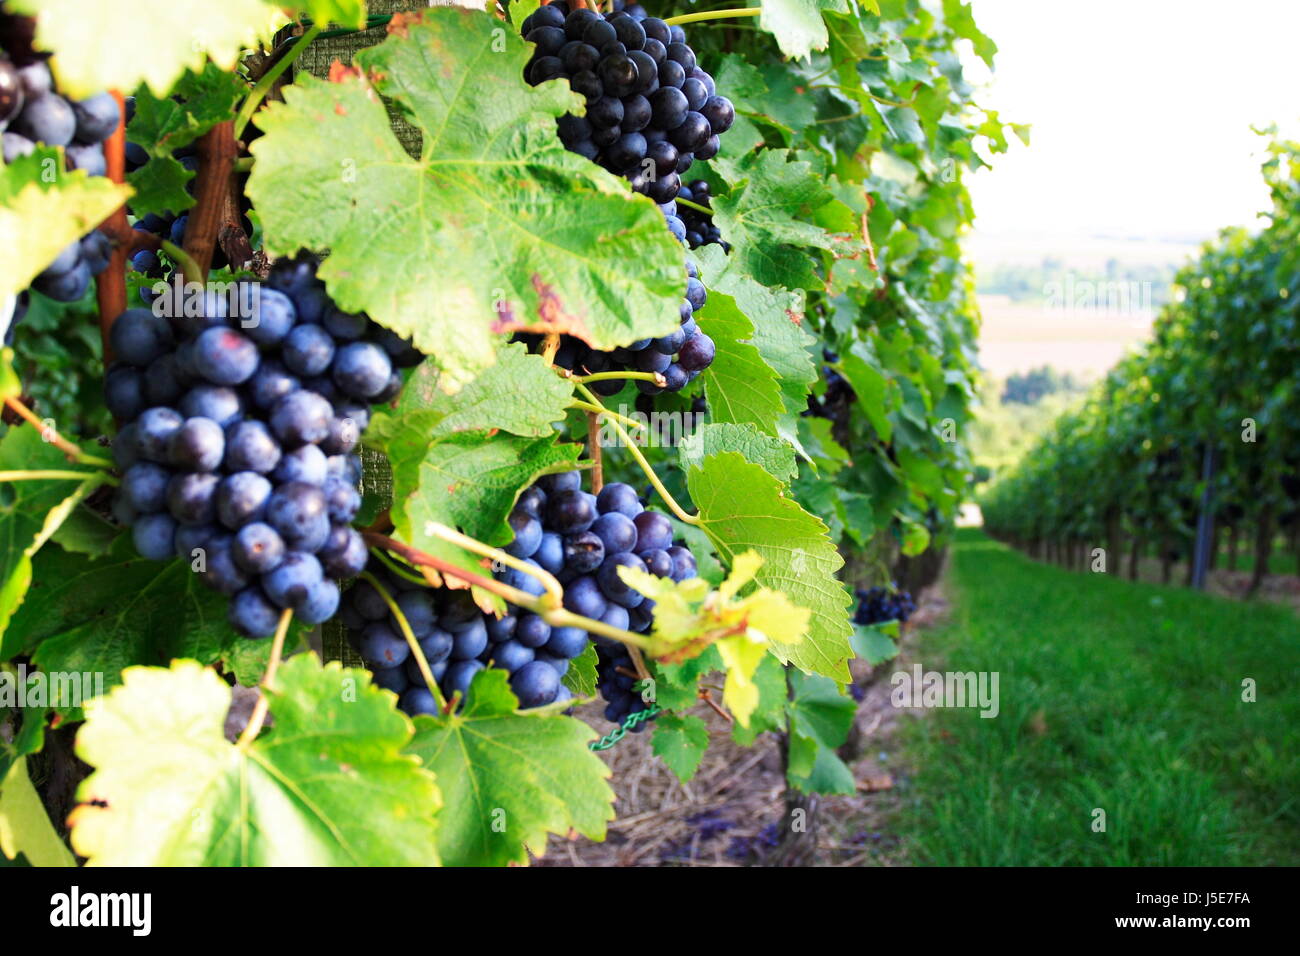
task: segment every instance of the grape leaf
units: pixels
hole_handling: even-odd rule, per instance
[[[106,520],[88,507],[81,506],[73,509],[66,519],[52,535],[52,540],[67,551],[98,557],[106,554],[122,530]]]
[[[763,285],[813,290],[821,286],[809,257],[802,249],[814,248],[845,257],[861,252],[861,242],[846,234],[833,234],[806,219],[828,206],[842,207],[827,187],[823,177],[806,160],[789,160],[790,152],[768,148],[739,163],[714,163],[731,187],[729,193],[713,197],[714,220],[733,247],[731,259],[746,273]]]
[[[655,602],[651,655],[677,661],[698,655],[707,648],[714,648],[725,670],[724,701],[737,721],[746,726],[760,699],[754,676],[771,645],[789,646],[801,642],[808,629],[810,611],[793,604],[783,592],[764,587],[746,588],[764,562],[755,550],[734,556],[727,578],[712,592],[707,582],[697,577],[678,582],[626,567],[617,569],[622,581]],[[738,593],[743,589],[749,590],[743,598]]]
[[[613,818],[613,792],[607,783],[611,770],[586,746],[597,735],[585,724],[571,717],[516,712],[518,701],[509,688],[505,672],[488,668],[474,676],[464,711],[452,715],[415,718],[416,735],[407,749],[438,777],[445,805],[439,819],[438,847],[446,865],[498,865],[528,862],[525,848],[537,857],[544,853],[548,834],[566,834],[571,828],[594,840],[603,840],[606,823]]]
[[[652,750],[677,777],[684,784],[694,777],[709,743],[708,728],[701,718],[693,715],[663,714],[657,718],[655,729],[651,742]]]
[[[804,670],[847,682],[850,678],[846,662],[850,655],[847,609],[852,599],[835,575],[844,562],[829,539],[827,525],[784,495],[781,483],[756,464],[748,462],[738,453],[730,451],[706,457],[701,466],[689,468],[686,478],[691,498],[698,508],[702,527],[709,533],[724,560],[731,565],[738,554],[752,549],[765,559],[756,579],[760,585],[782,591],[797,605],[812,611],[810,630],[801,642],[789,646],[774,641],[772,647],[779,658]]]
[[[243,748],[227,743],[222,731],[232,692],[220,678],[191,660],[176,661],[170,668],[131,667],[123,675],[123,685],[92,703],[76,741],[77,754],[96,769],[78,789],[79,804],[70,815],[73,847],[93,865],[260,865],[435,865],[435,813],[440,801],[434,778],[401,750],[411,739],[411,724],[395,707],[395,697],[372,686],[365,670],[346,670],[336,662],[322,666],[314,654],[300,654],[286,661],[276,675],[275,689],[267,692],[274,727]]]
[[[6,482],[0,495],[0,651],[6,646],[3,638],[12,616],[24,599],[32,582],[32,557],[58,528],[79,502],[103,482],[100,473],[87,471],[85,480],[29,480]],[[19,470],[71,470],[65,457],[54,445],[45,441],[34,427],[23,425],[10,428],[0,441],[0,471]],[[14,654],[0,653],[0,659],[9,659]]]
[[[392,518],[401,539],[426,552],[452,560],[468,569],[481,570],[474,555],[425,531],[426,522],[433,521],[452,527],[489,544],[505,545],[513,536],[506,519],[521,491],[542,475],[572,469],[581,447],[573,443],[556,444],[553,436],[535,439],[511,435],[492,435],[487,432],[460,432],[432,444],[418,461],[394,463]]]
[[[12,860],[21,852],[31,865],[43,867],[71,867],[76,865],[76,861],[54,828],[42,802],[30,779],[26,763],[26,755],[15,760],[5,777],[0,778],[0,854]]]
[[[539,0],[509,0],[508,10],[510,22],[517,27],[541,6]]]
[[[971,41],[976,53],[991,70],[993,67],[993,61],[998,48],[995,42],[981,31],[975,24],[971,3],[960,0],[943,0],[944,19],[946,23],[958,36]]]
[[[718,423],[705,425],[683,440],[678,448],[681,467],[686,470],[693,466],[700,466],[706,457],[724,451],[734,451],[743,455],[747,460],[758,464],[784,484],[795,478],[796,470],[793,450],[787,442],[761,433],[752,425]]]
[[[855,625],[850,642],[856,655],[872,667],[898,656],[899,651],[896,641],[898,634],[898,621],[889,621],[882,624],[864,625]]]
[[[271,642],[248,640],[237,635],[226,622],[227,598],[204,585],[184,561],[151,562],[137,556],[128,534],[119,537],[105,557],[92,559],[58,549],[44,548],[33,560],[33,584],[23,605],[15,613],[0,643],[0,659],[33,652],[36,662],[49,671],[105,674],[106,685],[113,686],[123,669],[137,664],[165,664],[173,658],[188,657],[207,664],[226,661],[245,685],[256,684],[265,665]]]
[[[171,158],[173,151],[191,143],[220,123],[233,118],[236,105],[248,89],[247,84],[236,74],[219,69],[213,63],[206,63],[200,72],[186,72],[170,95],[154,96],[146,86],[136,91],[134,116],[127,127],[127,139],[143,148],[154,158]]]
[[[738,307],[752,322],[754,330],[751,340],[764,360],[777,374],[787,415],[798,415],[806,409],[809,390],[818,377],[818,368],[810,350],[817,342],[816,338],[803,328],[803,292],[792,293],[779,289],[770,289],[747,276],[738,268],[730,268],[731,261],[718,247],[710,245],[695,252],[701,277],[713,296],[714,291],[731,296]]]
[[[763,0],[759,26],[774,36],[783,54],[794,59],[809,57],[812,51],[825,49],[828,39],[826,27],[822,19],[822,10],[844,13],[849,9],[846,0]]]
[[[670,663],[660,660],[648,660],[647,664],[654,678],[654,702],[667,710],[685,710],[698,702],[698,682],[704,674],[722,669],[724,665],[715,647],[710,646],[696,657],[687,659],[679,663]]]
[[[783,412],[781,389],[775,372],[765,363],[761,354],[752,341],[755,325],[737,308],[734,298],[715,290],[710,293],[705,307],[698,316],[701,327],[715,342],[716,352],[713,362],[702,374],[708,400],[710,417],[716,422],[747,423],[770,435],[777,435],[777,420]]]
[[[433,363],[425,362],[415,369],[405,384],[393,416],[404,419],[414,413],[420,413],[422,426],[428,425],[430,438],[459,431],[497,429],[519,435],[535,437],[552,434],[554,423],[564,420],[574,387],[548,366],[541,355],[529,354],[523,343],[512,343],[499,350],[495,364],[482,372],[453,397],[439,387],[440,373]]]
[[[856,714],[856,701],[841,693],[834,681],[817,675],[796,674],[790,674],[791,698],[786,706],[789,717],[790,743],[788,775],[790,782],[805,792],[830,793],[853,793],[856,789],[852,774],[834,751],[846,741]]]
[[[330,83],[306,75],[285,91],[285,104],[270,104],[256,119],[265,134],[251,146],[257,161],[248,183],[272,252],[328,247],[333,251],[319,272],[337,303],[411,337],[445,372],[439,385],[452,392],[493,361],[497,334],[523,329],[568,332],[604,349],[675,329],[682,292],[681,251],[651,200],[630,193],[624,182],[564,148],[555,133],[554,118],[581,102],[559,81],[532,88],[521,77],[531,47],[485,14],[452,7],[394,19],[389,39],[356,55],[365,74],[339,69]],[[387,97],[425,132],[421,157],[412,159],[389,128],[389,115],[376,93]]]
[[[219,4],[201,0],[133,0],[128,15],[116,4],[92,0],[10,0],[9,9],[37,17],[36,41],[39,48],[57,53],[52,65],[61,93],[81,99],[107,89],[133,90],[144,81],[156,95],[165,96],[185,69],[201,70],[209,56],[222,70],[233,71],[242,50],[270,37],[276,27],[286,22],[284,14],[264,0],[224,0]]]
[[[769,654],[754,673],[754,682],[759,692],[759,702],[751,716],[748,727],[736,722],[732,724],[732,739],[742,746],[750,746],[764,730],[785,731],[787,718],[786,707],[788,694],[786,670],[775,656]]]
[[[135,192],[131,202],[131,212],[138,218],[150,213],[179,215],[194,205],[195,200],[185,188],[195,178],[195,173],[188,171],[173,157],[151,160],[145,165],[127,174],[127,180]]]
[[[563,684],[577,697],[592,697],[596,692],[598,678],[597,669],[598,659],[594,644],[588,644],[587,648],[578,657],[571,660],[563,678]]]
[[[88,177],[83,170],[65,171],[63,150],[40,146],[31,153],[0,166],[0,302],[26,289],[34,278],[69,244],[93,229],[131,195],[130,187],[113,183],[105,177]]]

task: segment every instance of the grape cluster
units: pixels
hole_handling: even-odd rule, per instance
[[[680,204],[677,214],[685,227],[685,242],[692,250],[708,244],[717,244],[726,252],[730,252],[730,245],[723,240],[720,229],[713,223],[711,216],[685,205]],[[687,200],[710,209],[711,194],[709,184],[703,180],[695,180],[690,183],[682,186],[677,198]]]
[[[115,99],[106,92],[78,101],[59,95],[44,55],[32,49],[29,31],[18,26],[23,19],[0,12],[0,88],[0,151],[6,164],[33,152],[40,145],[63,148],[66,165],[72,170],[83,170],[90,176],[105,176],[106,166],[103,143],[116,130],[120,117]],[[86,293],[92,277],[107,268],[111,254],[111,240],[104,234],[94,230],[67,245],[35,279],[32,288],[53,299],[65,302],[77,301]],[[25,297],[18,305],[8,335],[22,317],[27,305]]]
[[[889,587],[875,587],[868,589],[858,589],[856,593],[860,603],[855,613],[854,622],[863,625],[868,625],[895,620],[905,623],[917,608],[910,592],[898,590],[896,584]]]
[[[696,159],[707,160],[719,152],[719,136],[735,122],[734,105],[718,94],[712,77],[699,66],[682,29],[649,16],[639,4],[621,5],[606,15],[584,8],[571,10],[560,0],[535,10],[521,25],[523,36],[536,47],[524,75],[534,85],[561,77],[586,98],[585,116],[565,115],[558,120],[559,135],[566,148],[629,180],[633,189],[658,203],[672,234],[685,245],[690,234],[675,199],[682,189],[681,177]],[[686,261],[686,286],[678,330],[660,338],[640,340],[609,352],[597,352],[576,339],[564,338],[555,362],[562,367],[587,373],[626,370],[662,373],[666,386],[638,379],[638,389],[647,394],[681,390],[714,361],[715,345],[693,316],[704,305],[707,293],[694,264]],[[592,385],[600,395],[614,395],[627,383],[616,378]]]
[[[607,484],[598,496],[582,491],[579,471],[543,477],[523,492],[508,519],[515,536],[505,551],[555,576],[564,586],[564,607],[617,628],[644,633],[651,629],[653,603],[623,582],[615,569],[625,565],[680,580],[695,576],[695,559],[688,549],[673,544],[671,523],[663,514],[645,510],[634,489],[625,484]],[[444,696],[467,692],[474,673],[488,666],[505,670],[522,707],[532,708],[570,699],[571,694],[561,681],[572,659],[585,652],[591,635],[577,627],[553,627],[539,615],[512,607],[501,618],[479,611],[465,590],[433,589],[391,573],[384,565],[372,561],[370,569],[392,595],[409,622]],[[378,685],[399,694],[400,706],[409,714],[435,713],[436,705],[394,617],[374,587],[364,580],[348,591],[339,616]],[[505,568],[496,575],[503,583],[538,597],[544,590],[537,578],[516,568]],[[621,647],[616,641],[596,637],[602,662]],[[603,686],[601,690],[614,708],[614,686]],[[606,710],[611,720],[625,718],[616,710]]]
[[[203,558],[197,568],[206,584],[231,597],[231,624],[247,637],[273,634],[282,608],[292,608],[301,619],[313,623],[332,617],[339,603],[338,580],[358,574],[368,554],[362,538],[349,524],[359,508],[360,459],[354,452],[369,419],[369,405],[393,400],[403,384],[400,369],[418,364],[422,356],[405,341],[361,315],[344,312],[331,303],[310,256],[277,262],[265,284],[238,283],[229,297],[209,292],[171,319],[144,308],[128,309],[113,324],[109,342],[116,360],[105,376],[107,408],[123,424],[112,451],[123,476],[113,513],[132,529],[137,550],[147,559]]]
[[[841,425],[847,422],[849,412],[847,407],[856,401],[856,394],[849,382],[833,368],[825,366],[822,371],[827,385],[821,398],[811,393],[808,398],[808,406],[804,413],[805,416],[824,418]],[[826,362],[835,363],[839,361],[839,355],[824,348],[823,355]]]

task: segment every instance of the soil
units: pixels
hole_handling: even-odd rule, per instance
[[[602,755],[611,768],[617,819],[610,824],[605,842],[597,843],[575,835],[551,842],[537,866],[759,866],[771,863],[785,812],[785,788],[778,734],[766,733],[750,748],[732,743],[728,721],[701,704],[697,711],[709,726],[711,742],[695,777],[684,785],[650,752],[651,731],[629,735]],[[925,711],[895,708],[890,702],[890,675],[901,669],[910,669],[925,631],[946,619],[949,610],[942,579],[918,597],[918,609],[903,630],[898,657],[873,669],[858,661],[851,662],[856,685],[865,692],[856,717],[860,753],[848,761],[858,784],[857,794],[820,798],[811,863],[822,866],[895,866],[911,864],[909,849],[893,822],[905,800],[912,799],[911,772],[898,748],[901,723],[920,718]],[[609,729],[598,705],[589,705],[577,714],[596,728]]]

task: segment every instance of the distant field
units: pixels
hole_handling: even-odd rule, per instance
[[[979,343],[981,365],[998,378],[1044,365],[1087,378],[1099,378],[1121,358],[1127,350],[1148,338],[1154,316],[1149,313],[1113,315],[1083,309],[1049,308],[1042,305],[1012,303],[1004,296],[982,295],[978,297],[983,323]]]

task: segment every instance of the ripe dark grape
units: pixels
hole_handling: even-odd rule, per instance
[[[910,593],[899,589],[892,583],[889,587],[875,587],[868,589],[860,589],[856,592],[860,602],[854,616],[855,623],[865,625],[895,620],[906,622],[915,611],[916,605]]]
[[[671,544],[671,523],[661,514],[645,511],[631,486],[612,482],[596,497],[582,491],[580,471],[545,476],[521,494],[509,520],[516,537],[507,550],[520,555],[531,552],[532,559],[565,582],[564,607],[617,628],[648,631],[654,618],[647,609],[633,620],[626,606],[651,604],[617,577],[617,566],[634,566],[681,580],[694,575],[695,563],[687,548]],[[385,565],[373,559],[367,567],[395,598],[429,663],[444,699],[467,693],[474,674],[486,666],[507,671],[521,707],[543,706],[572,698],[562,681],[571,661],[586,650],[592,635],[579,627],[553,627],[540,615],[511,607],[503,617],[483,613],[463,591],[424,588],[393,575]],[[373,587],[363,581],[345,593],[340,614],[352,641],[372,668],[376,685],[399,695],[399,707],[414,715],[415,690],[430,694],[414,658],[397,645],[401,627]],[[551,507],[558,501],[562,506],[555,515],[568,517],[568,508],[591,509],[596,516],[591,529],[563,535],[550,521]],[[497,574],[506,583],[539,595],[543,588],[530,576],[510,567]],[[638,552],[641,525],[654,537],[667,530],[667,549]],[[598,529],[623,550],[608,559]],[[606,639],[597,637],[604,661]]]
[[[636,16],[624,9],[603,15],[583,8],[564,15],[549,6],[524,20],[522,34],[537,47],[525,74],[533,84],[562,75],[588,100],[585,118],[566,115],[558,121],[559,137],[567,148],[626,178],[634,189],[659,204],[671,234],[690,247],[721,240],[711,222],[696,210],[690,223],[673,204],[677,197],[692,199],[679,178],[697,159],[713,158],[720,148],[719,135],[734,123],[734,109],[725,98],[716,96],[716,83],[699,65],[680,27],[670,27],[638,7]],[[663,375],[663,382],[638,380],[638,388],[646,394],[684,389],[713,359],[712,342],[693,347],[688,365],[673,360],[698,332],[697,323],[685,331],[661,336],[655,342],[665,359],[647,355],[630,364],[613,353],[594,352],[581,343],[563,340],[555,362],[562,367],[590,372],[629,368]],[[694,276],[695,287],[686,290],[694,312],[703,307],[703,287]],[[615,395],[626,383],[613,379],[594,384],[598,394]],[[541,337],[523,337],[537,348]],[[690,313],[682,318],[683,330],[692,318]]]
[[[420,357],[405,340],[332,306],[315,274],[316,260],[301,256],[275,264],[263,288],[240,283],[227,298],[208,291],[197,313],[157,319],[150,310],[127,310],[114,325],[110,342],[119,360],[106,375],[106,400],[124,425],[114,449],[114,461],[125,470],[113,514],[130,524],[140,554],[155,560],[201,557],[204,583],[232,596],[228,619],[244,635],[263,638],[273,633],[283,609],[291,609],[305,623],[319,623],[334,615],[341,604],[338,581],[359,575],[368,561],[365,540],[350,524],[360,508],[360,463],[354,452],[374,392],[400,389],[401,370]],[[341,355],[354,355],[346,369],[338,368]],[[330,326],[308,320],[329,315]]]

